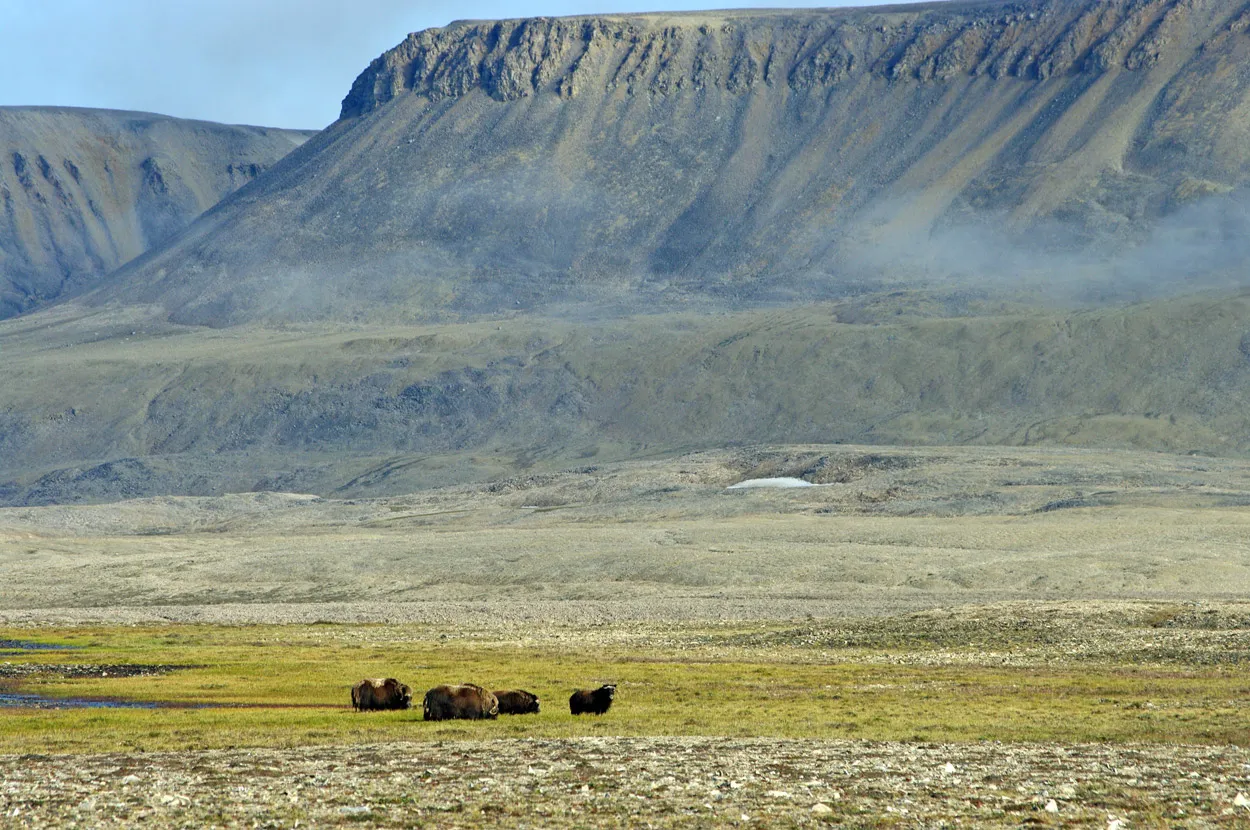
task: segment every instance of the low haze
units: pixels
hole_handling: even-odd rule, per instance
[[[378,0],[365,6],[340,0],[220,0],[188,4],[151,0],[121,0],[105,3],[89,0],[10,0],[0,6],[0,75],[7,80],[0,90],[0,105],[76,106],[145,111],[220,122],[306,129],[322,128],[337,117],[340,103],[355,77],[372,59],[399,42],[408,32],[443,25],[455,19],[477,19],[737,7],[808,7],[866,5],[835,0],[758,0],[754,2],[700,2],[688,0],[485,0],[455,3],[412,0]]]

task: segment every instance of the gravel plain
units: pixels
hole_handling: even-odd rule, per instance
[[[565,740],[417,743],[276,750],[246,750],[60,757],[0,756],[0,824],[7,827],[297,827],[339,826],[522,827],[860,826],[875,827],[1030,826],[1121,828],[1245,826],[1250,823],[1250,752],[1243,748],[1080,745],[927,744],[829,741],[600,737]]]

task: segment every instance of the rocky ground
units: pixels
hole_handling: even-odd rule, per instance
[[[97,625],[270,624],[317,625],[318,643],[359,642],[362,622],[371,647],[427,641],[454,631],[476,646],[651,650],[706,659],[753,659],[782,652],[791,660],[902,661],[941,666],[1131,665],[1181,670],[1244,666],[1250,627],[1243,462],[1115,456],[943,451],[944,455],[803,452],[727,466],[721,457],[529,480],[497,493],[464,488],[387,500],[330,500],[264,495],[204,500],[158,499],[103,506],[12,509],[0,512],[0,621],[18,641],[37,629]],[[880,742],[677,737],[619,738],[609,713],[587,738],[432,742],[212,751],[0,756],[0,827],[409,826],[457,827],[900,826],[1250,827],[1250,748],[1217,746]],[[724,494],[733,476],[789,475],[810,468],[855,481],[795,491]],[[906,485],[911,495],[865,506],[862,497]],[[19,685],[30,665],[17,659],[0,676]],[[121,670],[74,660],[81,671]]]
[[[967,592],[960,594],[932,593],[916,596],[883,596],[874,591],[868,595],[816,600],[801,598],[743,598],[713,599],[698,597],[628,599],[614,602],[599,600],[431,602],[248,603],[213,605],[112,606],[0,609],[0,626],[26,627],[92,625],[195,624],[236,625],[376,624],[381,623],[444,627],[456,631],[467,625],[506,632],[513,643],[545,637],[548,630],[564,627],[670,623],[789,620],[810,617],[873,617],[911,612],[978,600],[989,601],[1003,600],[1003,594]]]
[[[0,826],[290,827],[301,826],[573,827],[808,826],[823,824],[912,827],[1049,825],[1108,828],[1250,826],[1250,750],[1228,747],[969,745],[680,738],[606,738],[515,740],[149,754],[0,757]]]

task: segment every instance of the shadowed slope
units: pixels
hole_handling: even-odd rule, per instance
[[[12,316],[55,298],[66,291],[87,286],[111,270],[170,237],[227,194],[247,183],[310,136],[310,132],[215,124],[135,112],[43,107],[4,107],[0,109],[0,317]]]
[[[993,277],[1002,290],[1021,277],[982,237],[945,236],[952,228],[1038,248],[1099,251],[1136,242],[1189,203],[1243,186],[1250,175],[1250,144],[1244,141],[1250,109],[1250,14],[1241,0],[1116,0],[1091,4],[1037,0],[806,12],[729,12],[464,23],[411,35],[363,72],[344,102],[342,118],[255,187],[228,202],[170,246],[119,273],[95,301],[158,302],[175,321],[221,326],[250,320],[349,319],[395,320],[587,300],[631,309],[681,301],[740,303],[800,296],[838,296],[882,283],[934,282],[934,250],[942,240],[955,264],[939,266],[963,279]],[[1096,293],[1117,294],[1115,275],[1099,274]],[[963,259],[964,247],[992,251]]]

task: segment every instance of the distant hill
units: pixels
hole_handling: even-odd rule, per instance
[[[619,309],[730,306],[915,286],[1093,299],[1134,297],[1239,280],[1250,222],[1241,191],[1250,178],[1250,11],[1242,0],[1026,0],[807,11],[747,11],[470,22],[413,34],[367,67],[344,101],[340,120],[168,245],[117,273],[92,301],[159,303],[173,321],[219,326],[261,320],[407,320],[586,301]]]
[[[0,318],[15,315],[58,297],[67,290],[88,287],[104,274],[167,239],[229,193],[247,183],[308,138],[312,132],[225,125],[133,112],[47,107],[0,107]]]

